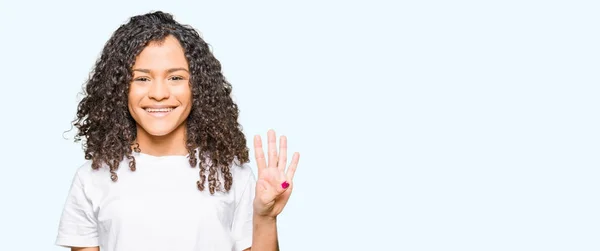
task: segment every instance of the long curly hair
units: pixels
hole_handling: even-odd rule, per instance
[[[85,85],[73,124],[79,130],[75,136],[75,143],[84,139],[82,144],[85,154],[85,159],[92,160],[92,169],[98,169],[105,163],[110,169],[111,179],[116,182],[118,178],[116,172],[121,162],[127,157],[131,171],[135,171],[136,165],[133,151],[140,152],[139,147],[136,143],[136,122],[129,113],[128,106],[129,85],[133,76],[132,68],[137,55],[151,42],[162,42],[167,36],[171,35],[177,38],[183,48],[190,70],[190,82],[192,93],[192,108],[186,122],[186,147],[189,153],[189,165],[194,168],[199,162],[199,179],[197,183],[198,190],[204,191],[207,181],[211,195],[223,188],[228,192],[233,184],[230,166],[235,160],[239,164],[248,162],[248,150],[242,128],[238,122],[239,109],[231,97],[232,87],[222,74],[220,62],[214,57],[207,44],[193,27],[179,23],[168,13],[158,11],[131,17],[127,23],[120,26],[106,43]]]

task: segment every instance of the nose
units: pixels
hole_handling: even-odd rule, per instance
[[[148,97],[157,101],[162,101],[160,100],[168,99],[170,95],[170,91],[167,85],[166,81],[165,81],[158,79],[154,81],[153,80],[148,93]]]

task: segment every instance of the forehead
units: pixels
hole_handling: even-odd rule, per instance
[[[184,49],[176,38],[172,36],[168,36],[162,41],[149,43],[140,53],[136,58],[134,68],[141,68],[153,70],[161,70],[179,67],[188,69],[188,64],[184,53]]]

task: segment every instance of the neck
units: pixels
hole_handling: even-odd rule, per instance
[[[136,140],[142,153],[156,156],[179,155],[187,155],[188,151],[186,147],[186,139],[185,126],[181,126],[176,129],[170,133],[166,135],[160,136],[150,135],[143,129],[138,125],[137,130],[137,138]]]

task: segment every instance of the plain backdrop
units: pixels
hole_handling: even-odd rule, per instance
[[[74,118],[80,90],[102,48],[114,30],[132,16],[155,10],[170,12],[181,22],[196,27],[223,65],[223,73],[232,84],[249,148],[253,134],[265,135],[269,128],[288,136],[290,150],[302,153],[293,197],[279,219],[280,246],[285,251],[324,250],[600,250],[599,156],[600,146],[600,70],[600,6],[597,1],[299,1],[220,1],[0,1],[1,160],[0,165],[0,250],[65,250],[54,245],[60,215],[74,171],[84,162],[81,145],[74,143],[70,122]]]

